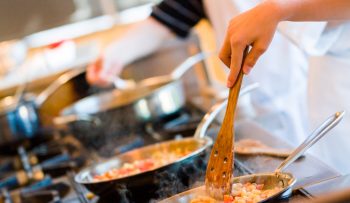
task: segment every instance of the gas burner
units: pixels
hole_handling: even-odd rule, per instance
[[[59,131],[55,130],[50,130],[46,129],[38,132],[33,138],[21,139],[16,140],[11,142],[8,142],[0,144],[0,156],[12,156],[17,154],[17,149],[22,146],[23,147],[27,149],[29,149],[33,147],[35,147],[43,143],[49,142],[53,140],[58,139],[61,135]]]
[[[0,163],[0,190],[3,190],[3,198],[8,198],[16,194],[14,196],[18,199],[25,198],[27,202],[36,202],[38,197],[40,200],[51,198],[54,203],[58,199],[56,193],[58,192],[52,192],[52,186],[55,190],[54,184],[52,179],[65,176],[68,171],[77,170],[85,165],[86,155],[81,148],[80,144],[77,144],[75,139],[65,137],[45,140],[47,142],[39,142],[38,145],[25,145],[17,147],[17,153],[4,157]],[[6,191],[10,192],[10,196],[6,196]],[[45,191],[41,191],[43,187],[46,187]]]
[[[28,165],[21,170],[19,170],[13,173],[8,173],[2,174],[2,178],[3,177],[0,181],[0,189],[5,189],[12,190],[38,182],[45,180],[45,177],[49,175],[49,176],[54,178],[59,177],[65,175],[67,171],[76,170],[82,166],[84,162],[80,157],[73,159],[66,154],[62,154],[52,158],[34,166]]]
[[[18,147],[17,151],[17,155],[4,157],[0,163],[0,178],[5,176],[8,173],[15,171],[19,171],[23,170],[27,172],[31,170],[32,166],[39,165],[43,171],[53,171],[53,169],[61,169],[65,167],[72,168],[75,163],[75,167],[79,167],[83,165],[84,160],[83,153],[77,153],[78,149],[69,144],[64,142],[60,143],[51,141],[46,143],[43,143],[31,149],[27,150],[22,146]]]
[[[66,196],[69,192],[70,188],[68,184],[62,182],[54,183],[53,182],[52,178],[47,176],[43,180],[35,182],[21,189],[10,191],[4,187],[1,191],[0,198],[0,202],[21,203],[45,203],[49,202],[56,203],[61,202],[61,199]]]
[[[203,113],[194,107],[188,105],[179,112],[168,117],[152,123],[146,123],[135,126],[126,121],[120,122],[110,121],[104,125],[113,125],[112,131],[108,132],[93,132],[87,131],[85,138],[80,138],[72,134],[55,131],[43,133],[43,136],[37,136],[32,139],[22,140],[7,146],[0,146],[0,202],[7,200],[12,203],[33,202],[52,202],[75,203],[81,202],[85,203],[122,202],[147,202],[151,199],[156,199],[173,194],[179,191],[171,191],[171,183],[175,184],[174,177],[166,176],[166,174],[159,174],[159,181],[164,181],[163,188],[152,188],[139,186],[131,192],[122,187],[118,188],[107,194],[97,196],[88,191],[84,186],[77,184],[74,180],[74,173],[83,166],[129,151],[136,148],[179,137],[185,137],[192,136],[196,128],[202,117]],[[195,175],[204,174],[205,168],[203,164],[198,163],[196,166],[201,166],[194,169],[190,168],[181,170],[178,175],[187,178],[180,180],[185,183],[181,190],[193,183],[191,177],[183,174],[183,173]]]

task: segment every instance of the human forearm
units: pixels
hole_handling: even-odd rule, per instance
[[[244,73],[248,74],[254,66],[258,59],[268,48],[276,31],[278,24],[282,21],[315,21],[350,20],[350,0],[266,0],[259,4],[253,8],[233,18],[230,22],[227,30],[226,37],[221,49],[219,57],[231,70],[228,78],[227,85],[228,87],[232,87],[241,68],[243,52],[246,46],[252,46],[252,48],[247,56],[243,65],[243,69]],[[256,29],[263,27],[263,29]]]
[[[87,71],[87,79],[89,83],[101,86],[106,86],[110,84],[113,77],[119,74],[126,65],[142,57],[152,53],[158,48],[159,48],[163,41],[170,36],[173,36],[169,30],[152,18],[151,17],[141,22],[136,23],[134,26],[128,29],[117,39],[105,49],[99,58],[88,66]]]
[[[105,50],[104,57],[107,60],[118,61],[120,65],[124,66],[132,62],[137,59],[152,53],[159,48],[163,41],[167,38],[173,36],[171,32],[165,27],[152,18],[151,17],[137,24],[129,30],[114,42]]]
[[[279,12],[280,21],[286,20],[289,21],[324,21],[341,20],[345,20],[350,19],[350,0],[267,0],[262,4],[269,4],[273,7],[275,7],[275,11]]]

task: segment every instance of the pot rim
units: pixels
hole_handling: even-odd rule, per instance
[[[63,116],[73,115],[82,113],[83,114],[93,115],[113,109],[123,107],[137,103],[140,99],[147,99],[168,87],[175,84],[181,83],[181,80],[168,80],[170,81],[163,82],[153,86],[151,89],[142,94],[137,95],[132,97],[130,95],[137,90],[136,88],[132,90],[128,89],[123,90],[117,89],[95,94],[92,95],[79,100],[68,106],[63,109],[60,114]],[[101,107],[96,107],[89,109],[79,110],[79,105],[84,103],[92,103],[89,105],[104,105]],[[126,95],[127,99],[121,102],[117,102],[116,104],[110,104],[113,99],[116,100],[121,96],[123,96]],[[107,105],[102,103],[104,102],[110,103]]]

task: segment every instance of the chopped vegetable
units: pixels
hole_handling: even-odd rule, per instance
[[[224,203],[256,203],[261,201],[281,191],[283,187],[276,187],[272,189],[264,189],[264,184],[259,184],[247,182],[248,183],[241,184],[243,183],[236,183],[232,185],[232,189],[231,194],[227,195],[224,195],[223,200]],[[216,201],[211,198],[206,199],[205,197],[200,197],[192,200],[191,203],[209,203],[216,202]],[[209,200],[211,199],[211,202]]]
[[[272,189],[264,189],[264,184],[258,184],[248,182],[244,184],[240,183],[236,183],[232,185],[232,190],[231,195],[233,199],[233,201],[227,203],[255,203],[263,200],[275,194],[281,190],[283,188],[279,187],[276,187]]]
[[[200,197],[197,197],[194,199],[189,202],[191,203],[216,203],[218,202],[214,199],[210,197],[202,196],[198,196]]]
[[[101,181],[120,178],[151,170],[165,165],[169,163],[173,162],[182,157],[190,153],[190,152],[191,151],[178,149],[170,152],[161,152],[155,153],[150,156],[150,158],[139,160],[134,161],[129,163],[124,163],[121,167],[113,169],[110,170],[104,173],[99,175],[95,175],[94,178],[95,181]]]
[[[232,203],[234,201],[234,197],[230,195],[224,195],[224,196],[223,200],[224,198],[224,203]]]

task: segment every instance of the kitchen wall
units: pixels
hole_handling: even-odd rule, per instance
[[[122,24],[118,25],[115,25],[109,28],[78,37],[74,37],[72,41],[65,44],[65,46],[55,50],[50,50],[44,47],[32,49],[28,52],[27,63],[25,67],[22,67],[22,70],[13,72],[9,77],[5,76],[0,79],[0,97],[2,96],[11,95],[15,90],[17,85],[24,81],[30,81],[28,88],[32,90],[39,91],[47,85],[63,71],[71,68],[75,65],[83,65],[92,60],[97,56],[99,50],[104,48],[108,44],[116,37],[123,33],[130,24]],[[152,2],[157,2],[157,0],[135,0],[131,1],[113,0],[101,0],[104,6],[113,1],[117,9],[121,11],[119,17],[127,20],[127,16],[130,16],[130,13],[135,13],[140,14],[139,18],[141,18],[148,15],[150,11],[150,5],[135,8],[127,9],[131,6]],[[211,51],[215,50],[216,48],[215,42],[211,28],[207,21],[202,21],[197,27],[196,31],[195,31],[200,40],[200,50]],[[225,75],[220,68],[217,68],[220,64],[217,59],[211,58],[206,61],[207,73],[207,75],[201,77],[208,77],[213,84],[220,84],[220,81],[224,81]],[[59,63],[63,63],[65,60],[74,62],[74,64],[66,65],[62,65],[58,67]],[[86,27],[91,28],[95,24],[102,24],[90,22]],[[66,33],[65,29],[59,34],[53,36],[62,36],[62,34]],[[48,59],[53,59],[53,62],[48,63]],[[171,67],[176,65],[175,61]],[[75,30],[70,28],[67,30]],[[125,16],[124,13],[129,13]],[[50,66],[51,63],[55,66]],[[205,84],[207,82],[203,80]],[[42,36],[46,35],[38,35]]]
[[[20,39],[34,33],[64,25],[90,19],[107,14],[115,14],[124,10],[149,3],[155,3],[159,0],[81,0],[0,0],[0,42],[13,39]]]
[[[156,2],[156,0],[133,0],[129,1],[109,0],[4,0],[0,2],[0,89],[2,90],[14,87],[24,81],[32,81],[40,78],[41,79],[51,76],[75,66],[78,66],[94,59],[105,43],[100,41],[98,37],[90,37],[96,33],[103,32],[115,34],[114,29],[118,33],[124,29],[122,24],[128,24],[146,17],[151,10],[152,2]],[[65,43],[55,47],[54,49],[46,46],[57,42],[61,42],[63,40],[67,41]],[[89,35],[89,40],[78,40],[87,36]]]

